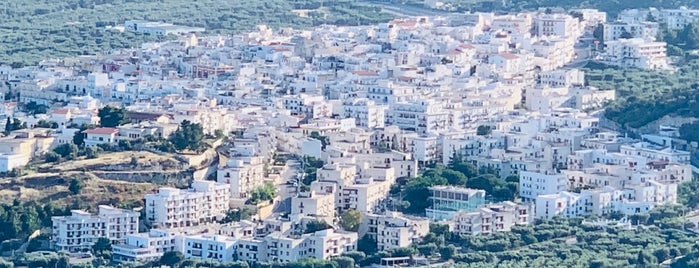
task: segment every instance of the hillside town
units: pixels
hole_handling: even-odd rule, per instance
[[[327,260],[355,252],[368,245],[380,252],[409,247],[427,237],[433,224],[447,225],[450,233],[467,236],[504,232],[540,219],[619,216],[628,219],[663,205],[678,203],[678,185],[693,179],[690,151],[674,146],[678,128],[664,125],[655,133],[633,138],[603,118],[604,106],[618,97],[615,89],[589,87],[582,66],[591,62],[624,68],[671,71],[676,68],[664,42],[656,39],[661,26],[678,29],[699,20],[699,10],[681,9],[671,10],[629,10],[612,19],[600,10],[586,9],[565,13],[541,11],[515,14],[476,13],[406,18],[369,26],[324,26],[305,30],[259,26],[256,31],[234,36],[207,35],[205,29],[144,21],[127,21],[119,30],[178,36],[175,40],[144,44],[139,48],[106,51],[102,54],[41,61],[38,66],[15,68],[0,65],[0,88],[6,100],[0,107],[0,128],[6,130],[0,140],[0,172],[7,176],[22,176],[32,165],[54,162],[59,166],[94,153],[142,151],[183,160],[192,172],[183,185],[161,185],[141,198],[143,206],[129,209],[117,203],[90,204],[91,210],[72,210],[70,215],[51,217],[50,249],[77,256],[91,251],[97,242],[106,238],[111,243],[111,261],[121,263],[157,261],[169,252],[180,252],[185,258],[229,262],[292,262],[307,258]],[[173,168],[149,159],[132,158],[126,173],[149,165],[163,172]],[[410,182],[441,172],[448,181],[427,184],[416,196]],[[416,262],[416,256],[378,258],[372,265],[383,267]],[[463,173],[470,183],[452,182],[445,169]],[[442,261],[424,257],[426,264]]]

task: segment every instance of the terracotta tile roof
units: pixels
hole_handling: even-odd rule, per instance
[[[378,75],[378,72],[374,71],[364,71],[358,70],[360,71],[353,71],[352,73],[356,75],[363,76],[374,76]]]
[[[500,53],[499,55],[504,58],[508,60],[518,59],[520,57],[516,55],[515,54],[507,53]]]
[[[117,128],[113,128],[101,127],[100,128],[88,129],[84,131],[83,132],[83,133],[88,134],[107,135],[115,134],[118,133],[118,129]]]

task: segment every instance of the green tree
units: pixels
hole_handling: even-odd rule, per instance
[[[40,128],[50,128],[54,129],[58,128],[58,124],[55,122],[48,121],[41,119],[43,120],[39,120],[35,125],[35,127]]]
[[[100,147],[96,146],[87,146],[85,149],[85,156],[89,159],[93,159],[97,158],[102,151],[102,150]]]
[[[456,252],[456,248],[455,246],[450,244],[450,245],[445,246],[440,248],[439,251],[440,255],[442,260],[448,260],[452,259]]]
[[[46,162],[52,163],[57,162],[61,160],[61,156],[57,153],[53,151],[52,151],[45,154],[45,158]]]
[[[423,213],[426,208],[430,206],[429,198],[430,196],[429,187],[437,185],[444,185],[448,182],[443,177],[439,176],[428,176],[424,175],[412,179],[408,183],[405,188],[404,195],[404,200],[410,203],[407,209],[408,212],[417,213]]]
[[[16,130],[25,129],[26,127],[26,123],[24,123],[20,120],[16,118],[11,119],[8,117],[6,122],[5,129],[5,133],[6,135],[11,134],[9,133]]]
[[[263,185],[253,189],[250,194],[250,198],[249,198],[248,202],[252,204],[257,204],[262,201],[267,201],[271,200],[275,197],[276,193],[276,188],[273,183],[269,182],[268,182],[264,184]]]
[[[696,23],[690,23],[685,26],[678,35],[678,42],[682,43],[682,47],[686,49],[695,49],[699,48],[699,25]]]
[[[161,257],[159,261],[160,266],[161,265],[165,265],[171,267],[177,267],[178,264],[182,263],[185,259],[185,257],[181,252],[177,251],[168,251],[170,252],[165,252]]]
[[[468,179],[464,173],[459,172],[455,170],[449,169],[445,169],[443,170],[442,170],[440,175],[446,179],[448,184],[451,185],[464,186],[467,182]]]
[[[341,214],[340,219],[340,223],[343,228],[343,229],[356,232],[358,229],[361,223],[362,219],[362,213],[357,210],[353,209],[349,209]]]
[[[25,108],[28,113],[33,115],[38,114],[46,114],[47,112],[47,106],[42,104],[41,105],[36,103],[35,101],[31,101],[25,105]]]
[[[101,238],[98,238],[94,245],[92,247],[92,251],[95,255],[100,257],[105,255],[106,254],[110,254],[112,249],[112,245],[110,240],[109,239],[104,237],[99,237]]]
[[[376,253],[378,249],[377,245],[377,241],[369,235],[365,235],[357,241],[357,249],[361,252],[365,253],[366,255],[370,255]]]
[[[79,148],[74,144],[62,144],[54,148],[54,152],[58,154],[62,157],[68,159],[74,159],[78,156]]]
[[[433,255],[436,252],[438,248],[436,244],[432,243],[427,243],[429,244],[419,245],[418,244],[417,249],[420,254],[424,256],[429,256]]]
[[[106,106],[98,110],[98,115],[100,118],[100,125],[103,127],[115,127],[124,124],[128,122],[127,112],[125,108],[118,108],[110,106]]]
[[[340,256],[338,257],[332,258],[332,261],[336,262],[338,264],[338,268],[355,268],[355,262],[353,258]]]
[[[81,179],[73,178],[69,183],[69,187],[68,187],[70,192],[75,195],[79,194],[84,187],[85,186],[83,181]]]
[[[310,138],[316,139],[320,141],[322,146],[321,149],[325,149],[328,144],[329,146],[329,141],[328,137],[324,136],[322,136],[316,131],[312,131],[310,134]]]
[[[184,120],[180,125],[177,131],[176,131],[171,135],[170,140],[174,146],[177,150],[181,150],[188,149],[192,150],[197,151],[201,148],[203,144],[204,134],[203,129],[200,124],[194,124],[187,120]]]
[[[324,230],[332,228],[329,224],[322,220],[310,220],[306,225],[304,231],[304,233],[312,233]]]
[[[491,134],[492,132],[491,126],[483,125],[481,125],[477,127],[477,135],[482,136]]]
[[[342,256],[344,256],[352,258],[355,262],[355,263],[359,263],[360,262],[366,258],[366,254],[364,252],[358,251],[348,251],[350,252],[346,252],[342,253]]]
[[[225,218],[221,220],[221,223],[238,222],[242,220],[246,220],[251,218],[253,211],[252,211],[246,207],[242,207],[244,208],[237,208],[229,210],[226,214]]]

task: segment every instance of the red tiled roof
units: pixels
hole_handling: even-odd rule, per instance
[[[57,109],[52,112],[55,114],[67,114],[71,111],[70,110],[69,108],[59,108],[61,109]]]
[[[84,131],[83,132],[83,133],[88,134],[107,135],[115,134],[118,133],[118,129],[117,128],[99,127],[101,128],[88,129]]]
[[[360,71],[353,71],[352,73],[356,75],[363,76],[374,76],[378,75],[378,72],[374,71],[364,71],[358,70]]]
[[[504,58],[508,60],[518,59],[520,57],[516,55],[515,54],[507,53],[500,53],[499,55]]]

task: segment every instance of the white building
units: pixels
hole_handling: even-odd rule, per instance
[[[474,235],[494,232],[499,231],[509,231],[514,225],[525,225],[533,222],[533,206],[525,204],[518,204],[508,201],[495,204],[490,204],[473,211],[460,211],[456,213],[450,223],[453,225],[453,232],[460,234]]]
[[[673,30],[679,30],[683,29],[686,25],[694,23],[699,21],[699,10],[695,9],[689,9],[686,7],[681,7],[678,9],[664,9],[660,11],[660,20],[666,23],[668,29]]]
[[[71,216],[62,216],[52,217],[52,238],[51,242],[52,246],[56,251],[79,252],[86,252],[91,250],[93,245],[100,238],[107,238],[114,244],[125,242],[127,235],[137,233],[139,213],[134,211],[124,210],[102,205],[98,207],[98,215],[93,215],[83,210],[73,210]]]
[[[220,183],[230,185],[230,192],[231,198],[236,199],[240,198],[245,199],[249,198],[249,195],[252,190],[264,184],[264,162],[261,156],[232,156],[227,162],[225,167],[217,168],[217,182]]]
[[[619,21],[615,22],[610,22],[604,25],[603,42],[606,46],[607,42],[623,39],[638,38],[648,42],[656,41],[656,37],[658,36],[659,28],[658,23],[650,22],[622,22]]]
[[[433,100],[423,100],[425,99],[412,102],[393,103],[387,112],[386,122],[389,124],[398,126],[400,129],[414,131],[420,134],[432,133],[441,130],[445,130],[450,127],[449,120],[449,112],[443,110],[440,103],[438,103]]]
[[[182,243],[182,250],[185,257],[189,259],[214,260],[222,262],[229,262],[237,260],[236,253],[236,248],[237,240],[231,237],[218,235],[203,234],[201,235],[184,236]]]
[[[544,173],[529,171],[520,171],[519,190],[519,194],[522,199],[526,201],[531,201],[537,198],[537,196],[543,195],[556,194],[567,189],[566,186],[566,180],[564,175],[553,172],[544,172]]]
[[[663,42],[652,42],[639,38],[621,39],[614,41],[605,42],[605,51],[602,56],[602,60],[608,64],[627,68],[629,67],[645,69],[667,69],[669,65],[666,50],[667,43]]]
[[[377,241],[378,250],[381,251],[399,247],[408,247],[414,243],[419,242],[429,231],[430,220],[426,218],[419,218],[401,214],[397,212],[388,212],[385,214],[366,214],[363,218],[363,222],[361,226],[360,234],[368,235]]]
[[[568,37],[574,40],[581,36],[583,32],[583,30],[578,19],[566,14],[540,14],[534,17],[534,23],[537,35],[538,36],[551,36]]]
[[[117,136],[120,131],[116,128],[99,127],[101,128],[88,129],[83,131],[85,136],[84,140],[85,146],[90,146],[107,143],[112,144],[117,142]]]
[[[230,186],[225,184],[220,184],[210,181],[193,181],[190,189],[184,190],[166,187],[160,188],[157,194],[145,194],[146,210],[146,216],[156,227],[165,228],[178,228],[196,226],[202,224],[209,223],[222,218],[229,209],[230,192]]]
[[[112,245],[112,252],[113,260],[117,262],[139,262],[144,263],[160,259],[161,256],[166,252],[180,250],[177,246],[181,238],[165,230],[153,229],[146,233],[130,234],[126,236],[126,241],[124,244]]]
[[[342,102],[342,115],[347,118],[354,118],[357,126],[371,129],[374,128],[382,128],[385,124],[385,115],[387,106],[377,104],[372,100],[364,98],[358,98],[354,99],[347,99]]]

